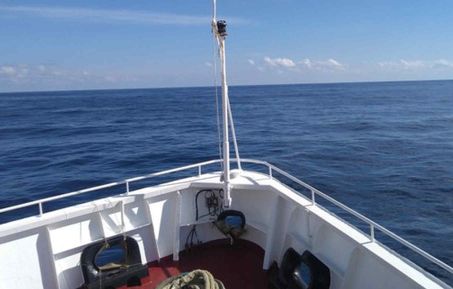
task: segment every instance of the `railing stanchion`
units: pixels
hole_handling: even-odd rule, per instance
[[[43,214],[43,207],[41,201],[39,204],[39,215],[42,216]]]
[[[272,166],[270,165],[268,165],[269,173],[269,178],[272,179],[273,179],[273,173]]]
[[[311,190],[311,197],[312,205],[316,205],[316,201],[315,197],[316,195],[314,190]]]
[[[198,176],[201,176],[202,174],[202,167],[200,164],[198,167]]]
[[[129,181],[126,181],[126,193],[128,196],[130,188],[129,187]]]
[[[375,242],[375,228],[373,224],[370,224],[370,237],[372,242]]]

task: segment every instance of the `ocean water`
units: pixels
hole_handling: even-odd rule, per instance
[[[362,83],[231,87],[230,92],[241,157],[254,158],[268,161],[297,176],[381,224],[449,264],[453,264],[453,81]],[[0,208],[126,178],[211,159],[218,158],[218,138],[216,122],[216,108],[213,88],[179,88],[175,89],[152,89],[17,93],[0,94]],[[377,232],[377,239],[452,284],[452,277],[442,270],[425,262],[406,249]],[[49,204],[46,210],[52,209],[114,193],[109,191],[70,199]],[[0,223],[38,212],[35,208],[0,215]],[[348,215],[332,208],[338,214],[359,227],[363,226]]]

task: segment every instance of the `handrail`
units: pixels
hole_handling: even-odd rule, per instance
[[[267,166],[269,170],[269,175],[272,179],[273,177],[272,171],[275,171],[298,184],[311,191],[311,198],[312,202],[315,206],[316,202],[315,196],[317,195],[321,197],[356,217],[370,226],[370,237],[371,241],[375,242],[375,229],[377,229],[389,237],[410,249],[421,256],[437,265],[448,272],[453,274],[453,267],[452,267],[401,237],[372,220],[368,218],[342,203],[304,182],[292,175],[273,165],[268,162],[250,159],[242,159],[242,163],[252,163]]]
[[[283,176],[307,189],[311,192],[311,200],[313,205],[316,205],[316,196],[319,196],[356,217],[370,226],[370,238],[373,243],[375,240],[375,231],[376,229],[433,263],[450,273],[453,274],[453,267],[452,267],[423,250],[379,224],[342,203],[304,182],[300,180],[296,177],[267,162],[253,159],[241,159],[241,163],[250,163],[267,167],[269,178],[274,179],[273,170]],[[44,203],[99,190],[125,184],[126,186],[126,194],[129,194],[129,183],[164,175],[196,168],[198,169],[198,176],[202,175],[202,167],[217,163],[221,163],[223,159],[216,159],[176,168],[127,179],[81,190],[71,192],[56,196],[50,197],[0,209],[0,213],[3,213],[31,206],[35,205],[39,205],[40,217],[43,213],[43,205]]]
[[[155,177],[182,171],[194,168],[198,168],[199,175],[201,175],[201,167],[212,164],[221,162],[221,160],[211,160],[207,161],[198,163],[191,165],[184,166],[172,169],[166,170],[137,177],[127,179],[102,185],[84,189],[66,193],[59,195],[45,198],[33,201],[0,209],[0,213],[3,213],[35,205],[38,205],[40,209],[40,215],[43,215],[42,205],[47,202],[53,201],[69,197],[83,194],[124,184],[126,184],[126,193],[129,193],[129,184],[134,182]]]

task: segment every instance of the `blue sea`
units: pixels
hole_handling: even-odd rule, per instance
[[[453,265],[453,81],[426,81],[422,82],[400,82],[256,86],[230,87],[230,96],[241,156],[268,161],[297,176],[381,224],[449,264]],[[169,89],[151,89],[8,93],[0,94],[0,208],[126,178],[217,158],[219,154],[214,88],[173,88]],[[377,239],[451,283],[452,279],[447,273],[425,262],[400,245],[377,232]],[[45,211],[119,192],[111,190],[48,204]],[[0,223],[38,212],[35,207],[0,216]],[[364,225],[333,207],[332,210],[359,227]]]

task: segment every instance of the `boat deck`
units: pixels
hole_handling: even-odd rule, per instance
[[[149,276],[141,280],[142,286],[124,287],[120,287],[120,289],[132,288],[137,289],[154,289],[164,280],[172,276],[198,269],[204,269],[210,271],[216,279],[221,280],[227,289],[262,289],[268,287],[266,271],[262,269],[264,254],[264,250],[252,242],[240,240],[231,247],[228,240],[219,240],[200,245],[192,249],[181,252],[179,262],[174,262],[171,255],[158,262],[149,263]]]

